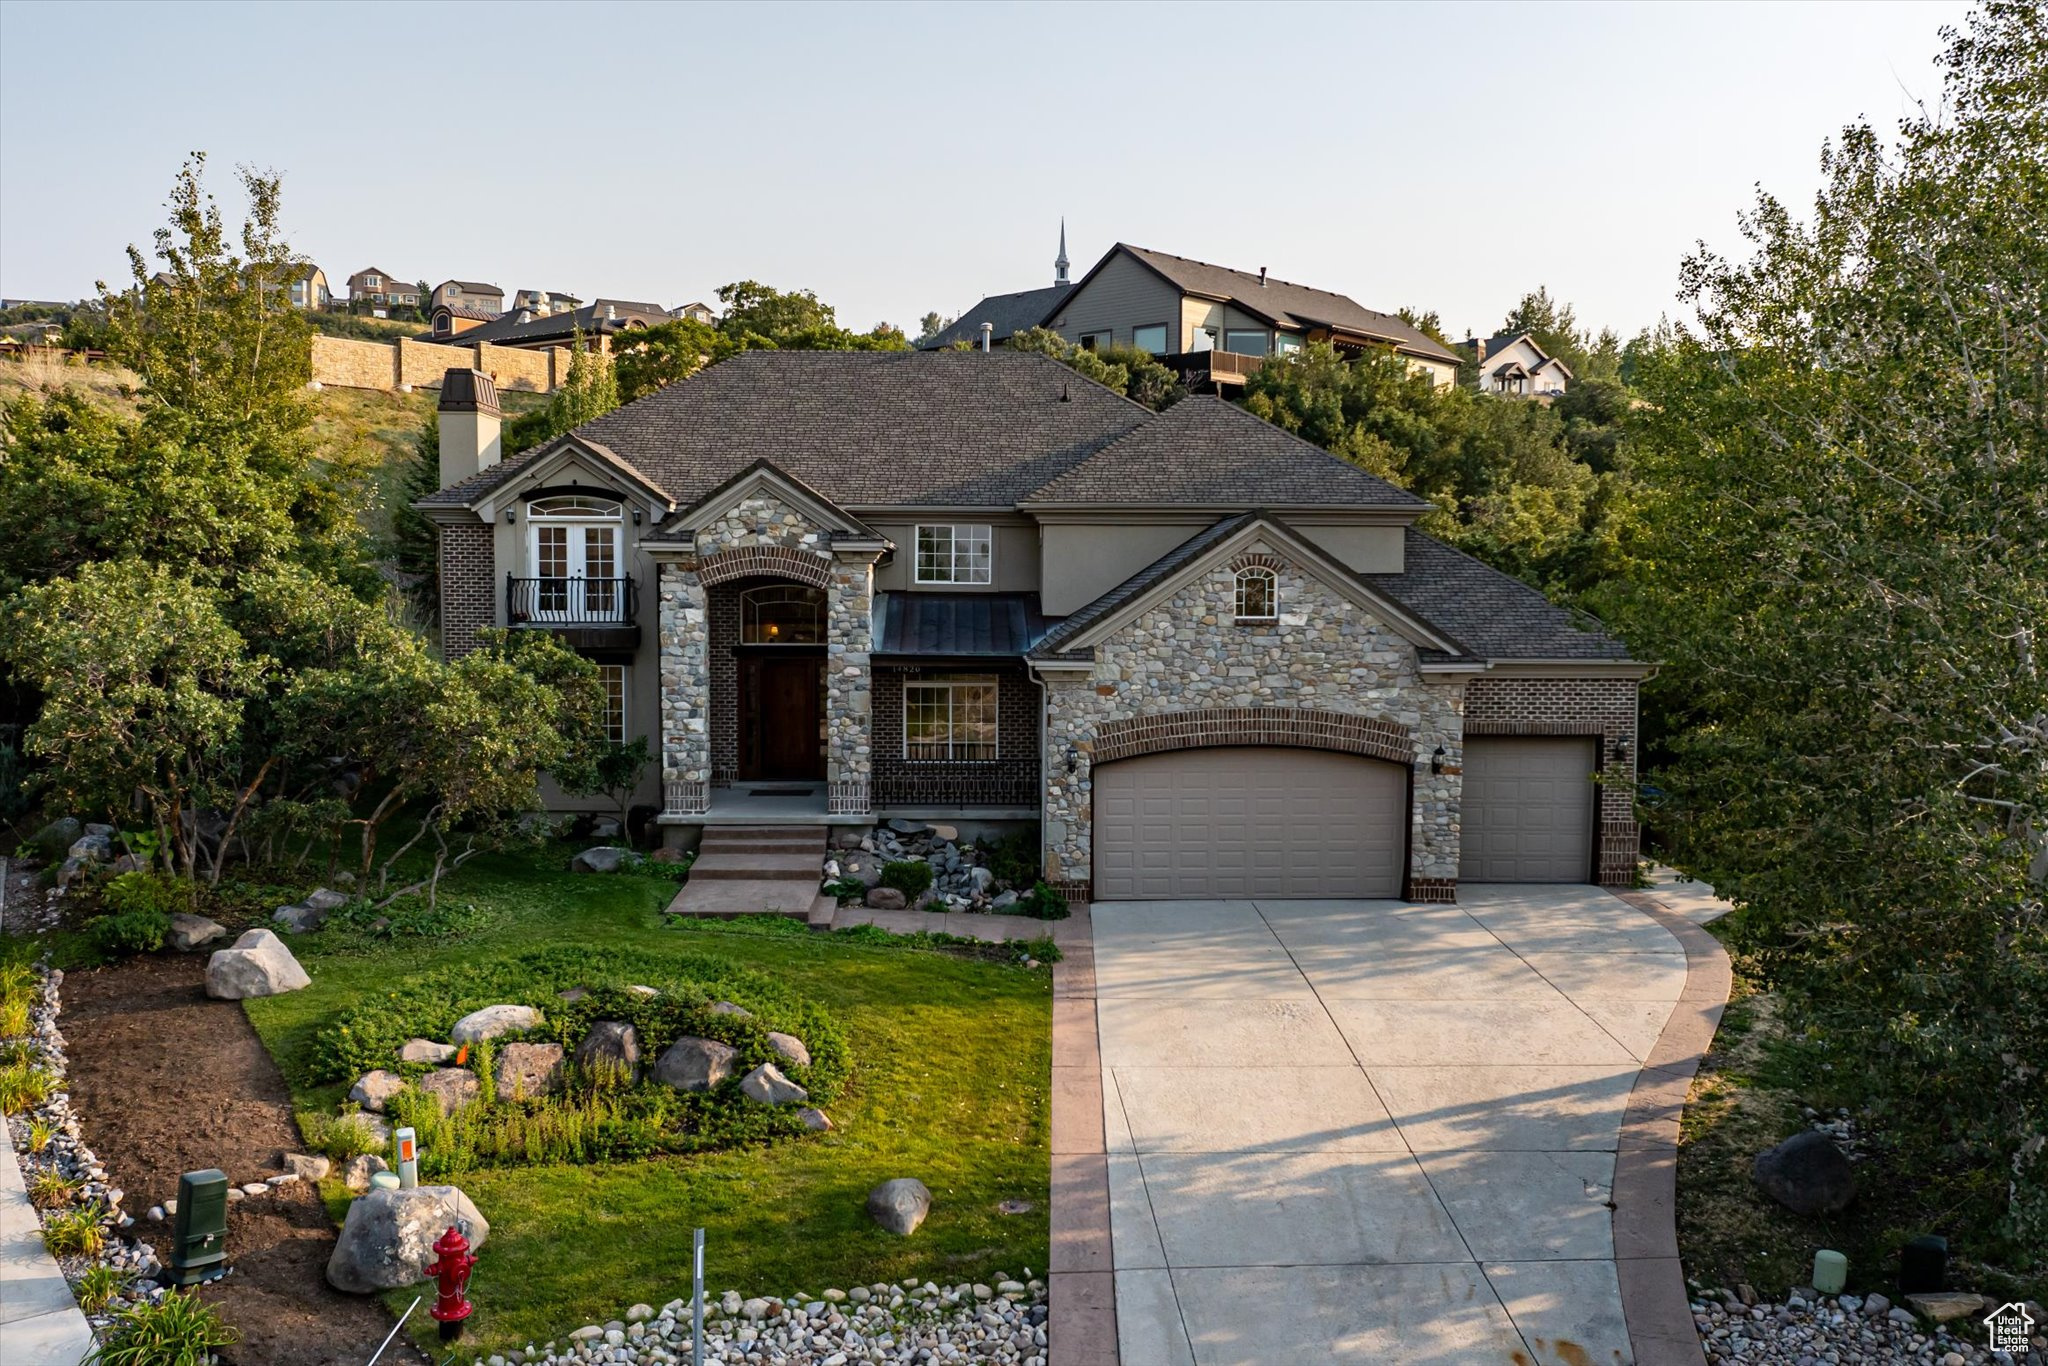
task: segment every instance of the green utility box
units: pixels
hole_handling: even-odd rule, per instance
[[[228,1185],[227,1175],[216,1168],[182,1174],[180,1178],[169,1263],[170,1283],[186,1287],[218,1276],[224,1273]]]

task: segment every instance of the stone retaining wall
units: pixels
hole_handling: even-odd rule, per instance
[[[326,386],[392,391],[407,388],[438,388],[446,369],[478,369],[490,375],[499,391],[551,392],[566,379],[570,356],[568,348],[523,349],[479,343],[465,345],[421,342],[406,338],[383,342],[315,335],[312,342],[312,380]]]

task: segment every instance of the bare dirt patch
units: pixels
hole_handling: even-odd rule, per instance
[[[136,1214],[175,1196],[180,1173],[218,1166],[238,1185],[278,1174],[282,1152],[303,1149],[284,1081],[237,1004],[207,999],[203,991],[205,955],[146,957],[65,977],[60,1025],[68,1042],[71,1098],[91,1146]],[[240,1333],[240,1343],[222,1355],[237,1366],[340,1366],[365,1362],[394,1321],[377,1300],[343,1295],[327,1285],[323,1273],[335,1240],[335,1228],[315,1188],[300,1182],[230,1206],[228,1254],[234,1272],[201,1292]],[[151,1239],[166,1256],[168,1225],[139,1220],[132,1232]],[[385,1353],[384,1361],[425,1361],[402,1337]]]

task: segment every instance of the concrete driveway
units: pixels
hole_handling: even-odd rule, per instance
[[[1381,901],[1096,903],[1092,908],[1117,1334],[1123,1366],[1369,1362],[1607,1366],[1633,1361],[1622,1305],[1610,1204],[1629,1097],[1687,983],[1687,955],[1666,928],[1618,898],[1591,887],[1463,887],[1456,907]]]

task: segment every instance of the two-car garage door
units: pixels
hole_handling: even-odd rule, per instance
[[[1408,775],[1404,766],[1359,756],[1304,749],[1246,746],[1178,751],[1104,764],[1094,772],[1094,896],[1104,900],[1249,897],[1280,898],[1374,898],[1399,896],[1407,851]],[[1465,743],[1459,879],[1463,882],[1585,882],[1592,873],[1594,740],[1584,737],[1471,737]]]
[[[1179,751],[1104,764],[1094,774],[1094,896],[1104,900],[1243,897],[1293,898],[1371,898],[1399,896],[1408,822],[1407,772],[1403,766],[1353,755],[1276,747],[1226,747]]]

